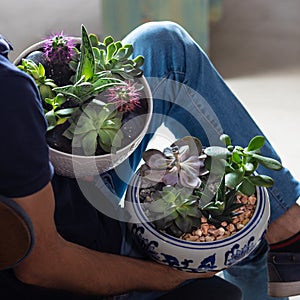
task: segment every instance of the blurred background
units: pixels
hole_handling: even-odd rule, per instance
[[[300,163],[299,159],[300,147],[299,135],[300,85],[300,1],[296,0],[166,0],[57,0],[26,0],[21,4],[19,0],[11,0],[1,4],[0,17],[0,32],[12,42],[15,50],[11,55],[12,61],[28,46],[54,33],[63,31],[72,36],[80,36],[80,25],[84,23],[89,32],[96,33],[100,38],[106,35],[112,35],[116,38],[121,38],[141,23],[152,20],[173,20],[185,27],[194,38],[203,48],[227,83],[246,107],[273,144],[282,158],[283,162],[297,178],[300,178]],[[300,295],[291,299],[300,299]],[[162,131],[161,138],[166,132]]]

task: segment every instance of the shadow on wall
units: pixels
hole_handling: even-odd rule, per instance
[[[231,0],[223,1],[223,14],[221,20],[216,23],[212,23],[210,29],[210,50],[209,55],[214,64],[224,78],[228,78],[270,71],[297,66],[300,66],[300,20],[299,16],[300,6],[300,1],[290,0],[280,1],[282,0],[255,0],[249,1]]]

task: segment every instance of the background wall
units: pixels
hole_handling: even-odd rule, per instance
[[[296,177],[300,179],[300,170],[299,157],[300,147],[299,134],[300,126],[299,122],[300,104],[300,13],[300,0],[250,0],[223,0],[222,18],[216,23],[212,23],[210,27],[210,50],[209,55],[214,64],[231,88],[248,110],[280,154],[284,164],[288,167]]]
[[[284,69],[300,65],[300,19],[299,15],[300,11],[300,1],[296,0],[253,0],[249,1],[245,0],[223,0],[222,18],[219,22],[210,24],[210,57],[222,75],[226,78]]]
[[[6,4],[1,4],[0,17],[0,33],[6,36],[14,44],[14,51],[9,58],[13,59],[28,46],[48,36],[52,33],[64,31],[67,35],[80,36],[80,24],[84,24],[89,32],[101,34],[101,0],[27,0],[23,2],[19,0],[2,1]]]

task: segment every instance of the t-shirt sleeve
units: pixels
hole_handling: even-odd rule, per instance
[[[0,78],[0,93],[1,97],[0,101],[1,105],[0,112],[0,194],[10,197],[20,197],[32,194],[40,190],[51,180],[53,169],[49,161],[49,157],[48,148],[45,136],[46,132],[46,122],[43,113],[40,96],[36,87],[32,79],[17,72],[12,72]]]

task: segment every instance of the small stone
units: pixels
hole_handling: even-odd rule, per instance
[[[244,212],[242,215],[241,213],[238,217],[239,221],[241,222],[245,219]]]
[[[210,242],[215,240],[215,237],[211,236],[206,236],[205,239],[206,242]]]
[[[203,235],[207,235],[208,234],[209,224],[205,223],[206,224],[201,224],[201,228]]]
[[[249,218],[245,218],[242,222],[243,225],[245,225],[251,220]]]
[[[243,229],[245,226],[245,225],[241,223],[237,223],[236,225],[236,229],[239,230]]]
[[[194,231],[194,234],[200,237],[201,237],[203,233],[201,229],[199,227],[198,229]]]
[[[196,241],[200,238],[199,237],[195,235],[191,235],[188,240],[191,241]]]
[[[249,203],[248,202],[248,196],[245,196],[245,195],[241,198],[241,202],[245,204]]]
[[[201,223],[207,223],[207,218],[203,216],[201,218]]]
[[[185,234],[182,238],[185,240],[188,240],[190,238],[191,234],[189,233]]]
[[[203,236],[202,235],[199,239],[200,242],[205,242],[205,237]]]
[[[225,227],[229,224],[225,221],[223,221],[221,224],[222,227]]]
[[[220,236],[224,236],[225,234],[225,229],[222,227],[221,226],[218,230],[218,235]]]
[[[210,229],[209,228],[208,233],[214,237],[217,237],[219,234],[219,230],[217,229]]]
[[[250,201],[248,202],[252,205],[255,205],[257,200],[257,198],[253,195],[251,196],[250,196],[248,200]]]
[[[233,226],[235,225],[231,223],[229,224],[228,225],[226,228],[229,232],[232,232],[236,230],[235,226]]]

